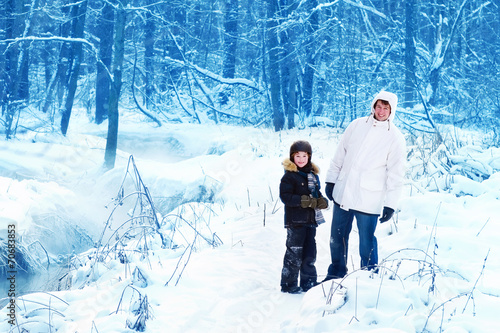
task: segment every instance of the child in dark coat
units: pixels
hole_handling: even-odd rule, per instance
[[[290,148],[290,157],[284,160],[283,164],[285,171],[280,184],[280,198],[285,206],[284,220],[287,231],[286,249],[281,277],[281,291],[288,293],[298,293],[308,290],[317,284],[317,272],[314,266],[317,252],[315,238],[317,226],[325,221],[320,210],[328,207],[328,201],[320,194],[319,168],[311,162],[312,150],[311,145],[306,141],[295,141]],[[300,274],[300,287],[298,283]]]

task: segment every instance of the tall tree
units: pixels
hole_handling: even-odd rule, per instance
[[[415,64],[416,50],[415,46],[416,28],[416,21],[415,17],[416,13],[416,0],[405,0],[405,49],[405,76],[404,107],[413,107],[415,84]]]
[[[68,90],[67,90],[65,103],[61,119],[61,131],[63,135],[66,135],[69,124],[79,77],[80,73],[80,68],[83,58],[83,46],[81,42],[74,42],[71,44],[70,63],[68,77]],[[71,10],[72,14],[72,37],[75,39],[83,39],[84,35],[84,31],[87,8],[87,0],[85,0],[73,6]]]
[[[166,42],[164,45],[166,49],[166,55],[175,60],[183,61],[183,53],[185,53],[184,46],[185,37],[184,33],[184,29],[186,18],[186,12],[183,3],[177,2],[168,2],[165,6],[164,15],[167,19],[167,24],[165,28],[167,31],[165,35]],[[171,89],[181,79],[182,69],[177,65],[167,66],[166,76],[169,78],[167,82]]]
[[[7,40],[11,40],[7,44],[5,55],[5,63],[3,95],[3,107],[2,112],[5,116],[5,130],[6,138],[10,139],[14,130],[12,127],[15,114],[20,111],[20,106],[23,102],[23,99],[27,98],[27,83],[26,81],[28,61],[29,57],[27,53],[28,49],[25,47],[20,48],[18,43],[12,39],[23,36],[25,26],[26,10],[24,1],[7,0],[5,4],[6,25],[5,30],[5,36]]]
[[[146,21],[144,29],[144,69],[145,91],[144,97],[145,101],[146,108],[150,109],[152,107],[152,103],[154,91],[154,81],[155,77],[154,64],[154,52],[156,37],[155,38],[156,25],[152,11],[151,5],[152,5],[157,1],[151,0],[147,0],[148,8],[149,9],[146,13]]]
[[[269,61],[269,80],[273,121],[275,131],[281,131],[284,127],[284,117],[281,98],[280,99],[281,91],[280,62],[280,52],[278,38],[278,33],[277,29],[278,25],[278,2],[274,0],[268,0],[267,23],[267,45]]]
[[[226,0],[225,3],[224,26],[224,38],[223,36],[224,48],[223,73],[223,78],[234,78],[236,70],[236,57],[237,45],[238,23],[238,0]],[[222,105],[226,104],[228,100],[228,92],[226,88],[221,94],[220,101]]]
[[[429,78],[432,91],[429,101],[431,105],[436,105],[438,97],[438,88],[440,81],[440,74],[449,51],[451,43],[453,39],[464,8],[468,0],[461,0],[463,1],[454,15],[454,17],[450,17],[451,25],[447,34],[445,35],[444,27],[445,23],[444,16],[445,16],[444,9],[447,7],[443,6],[439,6],[438,23],[436,32],[437,36],[437,43],[435,47],[429,72]],[[441,2],[445,0],[437,0]]]
[[[111,79],[109,75],[111,66],[113,42],[114,18],[114,9],[108,1],[103,1],[102,8],[99,17],[96,32],[99,39],[99,60],[97,63],[96,72],[96,99],[95,122],[98,124],[102,123],[108,116],[109,106],[110,81]]]
[[[287,127],[290,129],[295,127],[295,114],[298,112],[297,101],[298,80],[297,75],[297,55],[298,53],[296,48],[297,40],[297,25],[292,22],[285,22],[286,18],[295,15],[294,11],[296,10],[298,3],[293,0],[289,1],[285,0],[279,0],[280,10],[279,15],[281,28],[279,29],[280,33],[280,55],[281,59],[280,63],[281,67],[281,87],[283,106],[287,121]]]
[[[49,108],[53,103],[57,103],[58,108],[62,103],[63,97],[68,88],[68,75],[71,71],[67,69],[70,68],[72,42],[68,41],[71,34],[73,18],[71,20],[71,9],[70,0],[64,0],[66,1],[65,5],[61,7],[62,20],[58,22],[59,29],[59,36],[63,38],[64,41],[58,46],[59,54],[57,60],[58,60],[56,65],[57,69],[52,76],[46,93],[44,106],[43,107],[43,113],[47,112]],[[56,101],[54,101],[53,95],[57,95]]]
[[[446,107],[454,113],[454,120],[469,119],[485,121],[497,113],[499,41],[500,13],[498,3],[473,0],[372,0],[368,1],[230,0],[197,0],[175,1],[134,0],[128,9],[144,21],[133,25],[134,33],[123,37],[123,56],[134,60],[134,71],[124,72],[117,69],[119,45],[113,35],[115,18],[114,13],[122,4],[121,0],[98,0],[90,2],[83,31],[75,29],[75,8],[82,8],[83,1],[2,0],[0,4],[0,60],[0,76],[3,125],[8,137],[15,136],[15,120],[22,122],[26,114],[19,112],[28,104],[32,110],[46,111],[41,116],[51,123],[61,115],[61,132],[67,131],[72,107],[80,103],[90,109],[93,105],[88,98],[76,99],[78,89],[88,89],[88,82],[95,82],[95,122],[100,123],[108,116],[108,106],[117,105],[117,96],[136,98],[133,91],[119,89],[122,82],[136,81],[148,110],[139,109],[150,118],[160,121],[235,122],[273,126],[275,130],[295,126],[295,114],[304,117],[313,114],[327,116],[341,127],[343,120],[359,116],[374,89],[390,89],[401,95],[406,107],[424,102],[437,121],[448,121],[447,114],[438,112]],[[473,103],[477,112],[470,116],[467,112]],[[231,97],[231,105],[217,103]],[[39,95],[47,97],[39,108]],[[114,100],[110,101],[110,91],[115,91]],[[116,117],[107,125],[118,124]],[[49,108],[60,113],[46,113]],[[228,88],[222,95],[220,87]],[[76,75],[79,65],[83,72]]]
[[[313,97],[314,75],[315,74],[317,50],[315,41],[316,39],[316,32],[319,26],[319,13],[316,9],[318,2],[317,0],[312,0],[307,2],[308,4],[308,11],[311,12],[308,21],[306,32],[307,36],[306,57],[303,80],[303,100],[302,105],[305,115],[308,116],[312,113]]]
[[[116,158],[116,154],[118,139],[119,115],[119,111],[118,107],[122,84],[123,67],[123,63],[125,51],[125,29],[127,21],[127,8],[129,4],[129,0],[121,0],[115,10],[115,18],[114,41],[113,47],[114,51],[112,65],[112,78],[110,88],[109,106],[108,115],[108,129],[105,153],[105,166],[109,169],[114,168]]]

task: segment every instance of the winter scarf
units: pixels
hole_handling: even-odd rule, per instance
[[[319,198],[319,190],[318,192],[319,187],[315,176],[313,173],[309,172],[307,175],[308,183],[308,187],[311,192],[312,196],[315,198]],[[316,208],[315,211],[315,215],[316,223],[319,225],[325,223],[325,220],[321,211],[321,210]]]

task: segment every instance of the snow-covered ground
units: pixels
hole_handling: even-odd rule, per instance
[[[500,149],[480,146],[477,141],[467,139],[467,145],[453,151],[452,169],[443,170],[443,153],[427,154],[422,142],[409,143],[408,175],[400,210],[393,221],[378,226],[377,233],[382,268],[378,275],[359,270],[357,231],[353,229],[350,246],[350,273],[345,279],[326,282],[300,295],[281,294],[279,285],[286,234],[283,224],[283,206],[278,197],[278,185],[283,172],[281,163],[293,141],[299,139],[309,140],[313,147],[313,160],[321,169],[321,183],[341,134],[330,128],[312,128],[275,133],[271,130],[225,126],[179,124],[156,127],[126,116],[121,121],[117,164],[111,172],[102,169],[107,125],[91,125],[82,117],[73,119],[67,137],[52,133],[24,134],[11,141],[0,140],[0,237],[5,245],[10,231],[15,228],[15,244],[18,257],[14,281],[15,311],[10,309],[8,254],[3,255],[1,309],[0,332],[130,332],[134,329],[152,332],[497,332],[500,303],[500,203]],[[318,253],[317,268],[322,280],[329,263],[329,232],[332,211],[327,209],[325,216],[328,223],[320,226],[317,233]],[[9,315],[14,312],[16,320],[14,326]]]

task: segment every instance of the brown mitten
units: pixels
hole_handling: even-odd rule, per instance
[[[303,195],[301,197],[301,207],[304,208],[316,208],[317,204],[317,199],[311,196]]]
[[[321,197],[317,199],[317,204],[316,208],[320,209],[324,209],[328,208],[328,200],[323,197]]]

